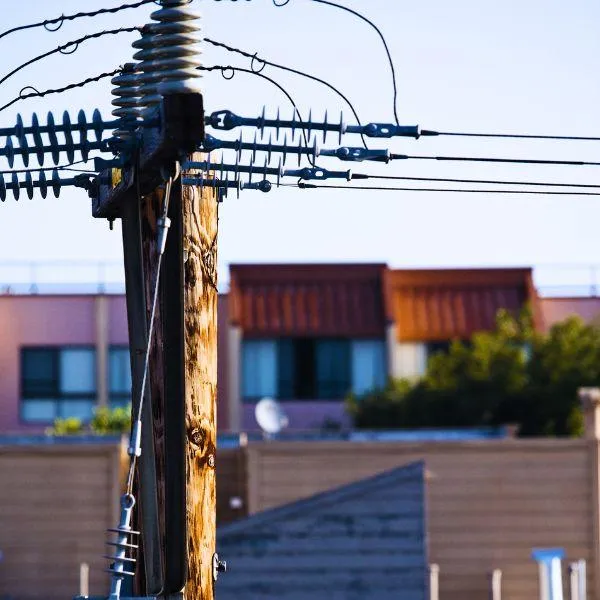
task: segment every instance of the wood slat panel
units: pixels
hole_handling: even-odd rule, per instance
[[[62,600],[73,597],[79,590],[79,564],[86,561],[90,566],[90,593],[94,595],[107,595],[109,576],[102,571],[108,565],[101,555],[105,552],[106,529],[115,526],[114,520],[119,498],[113,482],[121,473],[121,445],[115,442],[84,445],[1,447],[0,453],[0,548],[3,553],[0,582],[1,592],[20,600]]]

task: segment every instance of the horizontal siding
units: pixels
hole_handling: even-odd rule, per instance
[[[105,552],[106,529],[116,525],[121,464],[121,448],[117,443],[110,445],[77,446],[0,447],[0,547],[4,556],[0,569],[0,596],[6,594],[17,600],[64,600],[79,594],[79,565],[83,562],[90,564],[90,594],[95,595],[106,595],[108,591],[108,575],[103,572],[108,563],[102,556]]]
[[[508,440],[500,441],[453,443],[324,443],[306,444],[292,443],[258,444],[249,446],[249,500],[251,513],[278,506],[415,461],[425,460],[427,485],[427,512],[430,562],[440,564],[440,591],[442,600],[475,600],[487,596],[489,572],[498,568],[503,571],[503,595],[511,600],[530,600],[538,595],[537,566],[531,558],[531,548],[560,546],[566,549],[567,562],[582,558],[587,560],[590,591],[594,582],[592,466],[590,444],[582,440]],[[394,496],[379,496],[377,510],[387,515]]]
[[[247,487],[246,452],[244,448],[218,450],[217,459],[217,476],[216,480],[217,508],[217,524],[222,525],[244,517],[248,514]],[[242,506],[234,509],[231,505],[231,498],[239,498],[242,502]]]

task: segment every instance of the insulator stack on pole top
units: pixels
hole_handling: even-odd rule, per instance
[[[115,86],[111,92],[116,98],[112,100],[111,104],[116,107],[111,114],[119,119],[119,127],[112,132],[114,136],[124,141],[130,140],[138,124],[138,120],[141,115],[138,81],[137,65],[134,62],[125,64],[121,73],[111,79],[111,83]]]
[[[140,73],[137,78],[139,86],[139,105],[142,110],[142,116],[146,119],[160,103],[162,96],[173,93],[197,93],[201,91],[198,83],[199,71],[195,68],[200,65],[198,44],[201,40],[197,34],[201,27],[195,22],[200,16],[186,7],[190,0],[161,0],[161,8],[150,15],[155,23],[146,25],[142,31],[142,37],[131,45],[138,50],[132,58],[139,61],[137,68]]]

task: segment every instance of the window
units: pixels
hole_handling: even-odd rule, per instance
[[[110,408],[125,407],[131,403],[131,375],[130,356],[128,347],[124,346],[114,346],[109,349],[108,372],[108,382],[109,402]]]
[[[21,387],[22,393],[21,416],[24,421],[35,423],[46,423],[58,418],[76,417],[85,421],[91,418],[96,396],[96,381],[95,350],[88,348],[23,348],[21,354]]]
[[[277,397],[277,375],[278,367],[277,342],[273,340],[244,340],[242,350],[242,394],[244,399],[254,400],[266,397]]]
[[[286,399],[341,400],[352,390],[359,395],[371,389],[384,386],[385,380],[385,343],[381,340],[353,340],[338,338],[282,338],[277,340],[244,340],[242,348],[242,395],[245,401],[254,401],[264,397]]]
[[[386,356],[385,343],[380,340],[356,340],[352,342],[352,390],[354,394],[359,395],[365,394],[371,390],[383,388],[386,382]]]

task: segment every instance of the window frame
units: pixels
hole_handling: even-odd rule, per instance
[[[65,418],[59,416],[61,403],[70,400],[91,400],[94,406],[97,402],[98,388],[98,377],[96,361],[97,355],[96,345],[90,344],[70,344],[58,345],[54,344],[34,345],[20,345],[19,352],[19,403],[18,416],[20,424],[31,426],[38,426],[51,425],[56,418]],[[92,352],[94,357],[94,389],[89,393],[71,392],[62,392],[61,387],[61,377],[60,368],[61,352],[69,350],[87,350]],[[46,351],[55,353],[54,376],[54,389],[52,394],[25,394],[25,358],[27,351]],[[53,404],[55,416],[49,420],[32,420],[24,417],[24,401],[36,399],[47,401]]]

